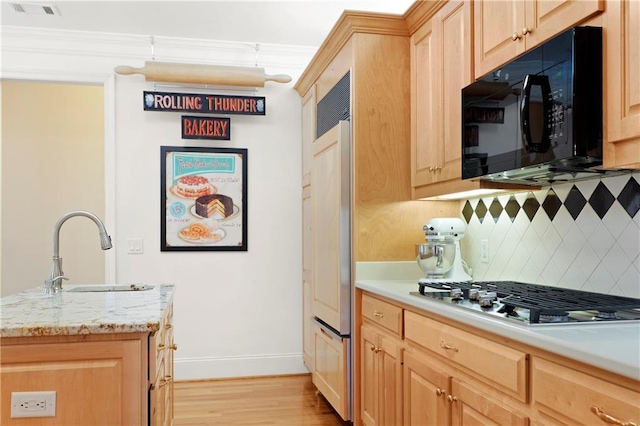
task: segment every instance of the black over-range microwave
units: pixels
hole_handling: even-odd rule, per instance
[[[602,165],[602,130],[603,114],[602,79],[602,29],[598,27],[575,27],[559,35],[476,81],[462,90],[462,179],[477,178],[494,181],[536,185],[575,180],[604,171],[597,168]]]

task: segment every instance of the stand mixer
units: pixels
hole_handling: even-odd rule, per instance
[[[417,263],[426,276],[420,279],[419,283],[440,282],[460,282],[471,281],[472,277],[468,274],[466,265],[462,259],[459,241],[463,238],[466,227],[463,221],[458,218],[433,218],[423,228],[425,235],[426,243],[418,245]]]

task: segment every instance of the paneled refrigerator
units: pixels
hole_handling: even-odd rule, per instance
[[[312,375],[313,383],[344,420],[352,420],[352,374],[351,343],[352,305],[351,270],[350,147],[350,122],[341,120],[336,125],[313,142],[311,173],[312,234],[313,290],[312,311],[314,318],[314,335],[315,359]]]

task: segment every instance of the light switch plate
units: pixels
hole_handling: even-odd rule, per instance
[[[130,254],[143,254],[143,239],[141,238],[130,238],[128,239],[127,240],[127,248],[128,246],[127,253]]]

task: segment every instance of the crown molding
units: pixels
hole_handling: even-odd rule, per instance
[[[6,78],[28,77],[44,73],[63,76],[65,69],[73,68],[73,74],[86,74],[88,79],[96,78],[103,80],[112,74],[114,66],[126,64],[134,66],[141,65],[146,60],[240,66],[259,66],[267,69],[270,73],[285,72],[294,75],[299,75],[316,52],[316,48],[297,46],[262,44],[254,44],[242,42],[164,37],[155,37],[139,35],[59,30],[13,26],[3,26],[0,32],[1,41],[0,52],[2,59],[0,66],[0,75]]]

